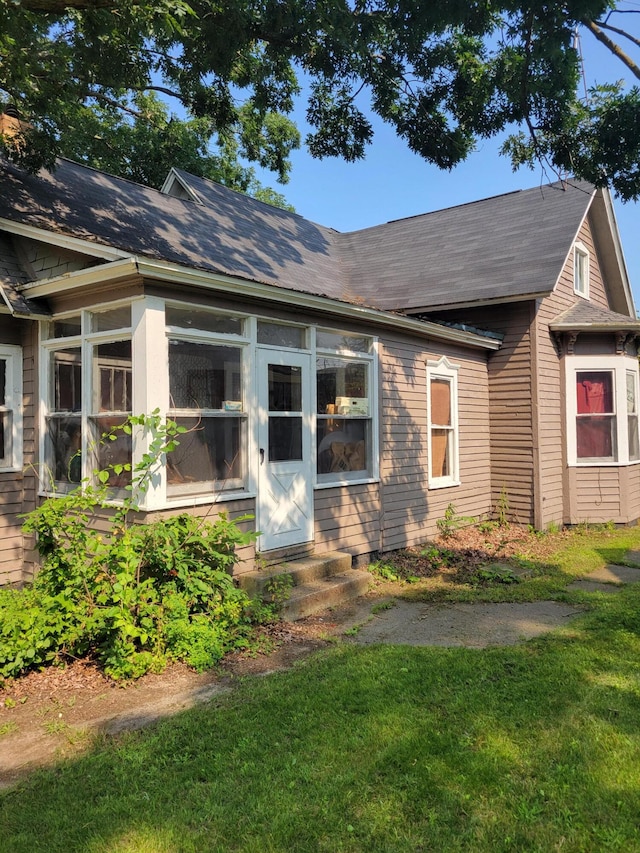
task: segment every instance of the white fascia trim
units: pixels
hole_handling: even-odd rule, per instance
[[[91,256],[108,259],[128,258],[132,257],[131,253],[109,246],[85,240],[58,232],[49,231],[38,227],[9,220],[0,217],[0,228],[14,234]]]
[[[478,348],[496,350],[500,348],[501,341],[486,338],[480,335],[411,318],[324,297],[280,288],[274,285],[263,284],[226,275],[187,268],[167,262],[158,262],[138,257],[137,263],[139,274],[161,281],[186,284],[284,304],[312,310],[329,311],[343,317],[413,332],[419,335],[457,342]]]
[[[559,285],[565,268],[571,257],[572,259],[576,242],[579,242],[579,234],[588,216],[591,207],[596,196],[597,190],[594,190],[591,194],[589,202],[581,219],[575,234],[566,254],[563,262],[559,270],[558,275],[551,292],[555,292]]]
[[[411,315],[420,313],[439,312],[444,310],[492,306],[524,301],[529,301],[545,297],[551,295],[552,289],[516,295],[507,294],[509,295],[476,300],[460,301],[456,300],[443,304],[432,304],[421,307],[413,307],[407,310]]]
[[[28,283],[19,287],[19,292],[31,298],[46,297],[59,294],[63,292],[106,282],[115,282],[119,280],[128,278],[138,273],[138,266],[135,257],[127,257],[84,270],[78,270],[48,279]]]
[[[630,317],[636,317],[636,312],[633,295],[629,279],[627,267],[612,199],[611,194],[607,187],[602,190],[606,214],[609,222],[622,283],[627,303]]]

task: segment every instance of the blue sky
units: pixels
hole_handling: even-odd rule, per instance
[[[261,181],[281,191],[298,212],[306,218],[341,231],[350,231],[519,189],[526,189],[555,180],[555,176],[539,167],[534,170],[522,169],[514,173],[508,160],[498,155],[499,141],[493,140],[481,144],[476,152],[464,163],[450,172],[442,172],[410,152],[405,143],[397,138],[391,128],[377,121],[373,144],[369,147],[365,161],[350,164],[336,159],[314,160],[303,149],[292,155],[293,166],[290,182],[284,187],[275,186],[271,174],[260,174]],[[623,203],[614,200],[615,210],[636,305],[640,311],[640,203]],[[582,40],[585,59],[585,75],[589,84],[624,78],[625,69],[586,33]],[[304,123],[298,112],[295,117],[304,136]],[[633,20],[634,31],[639,23]]]

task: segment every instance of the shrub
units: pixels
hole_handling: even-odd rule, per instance
[[[129,525],[129,515],[134,508],[133,495],[143,490],[160,455],[177,443],[178,428],[170,423],[161,425],[156,413],[148,418],[134,417],[123,428],[138,424],[153,431],[152,451],[134,470],[130,497],[113,513],[109,532],[103,536],[92,527],[91,519],[108,505],[107,478],[97,476],[98,487],[86,486],[64,496],[49,499],[27,516],[23,529],[34,534],[43,565],[32,586],[22,591],[8,590],[0,592],[0,675],[8,677],[73,656],[92,654],[112,678],[133,678],[162,667],[171,659],[180,659],[200,670],[211,666],[229,650],[247,644],[257,615],[265,614],[244,592],[235,587],[230,572],[237,559],[236,549],[252,540],[254,533],[245,533],[223,513],[213,523],[184,514],[145,525]]]

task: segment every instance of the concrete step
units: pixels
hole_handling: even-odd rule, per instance
[[[255,571],[238,576],[238,583],[250,596],[267,602],[276,601],[281,605],[281,617],[290,622],[339,604],[366,593],[371,578],[368,572],[351,568],[351,555],[341,552],[327,552],[288,560],[277,565],[269,565]]]
[[[298,586],[319,579],[329,577],[351,569],[351,555],[343,552],[326,552],[321,554],[315,554],[281,562],[275,565],[269,565],[258,570],[242,574],[238,578],[239,585],[252,597],[270,600],[270,587],[275,587],[280,591],[285,584],[292,586]]]
[[[371,577],[368,571],[350,569],[343,573],[315,580],[292,587],[289,597],[282,605],[281,616],[285,621],[294,621],[348,601],[366,593],[369,587]]]

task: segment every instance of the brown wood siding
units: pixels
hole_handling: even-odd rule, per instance
[[[316,550],[342,550],[355,555],[368,554],[380,550],[381,515],[380,504],[380,491],[377,482],[347,486],[317,489],[314,498],[315,546]]]
[[[387,336],[380,344],[380,471],[382,504],[381,551],[390,551],[422,542],[436,531],[436,523],[451,502],[459,514],[485,516],[491,508],[489,444],[487,430],[488,392],[486,354],[443,345],[425,347],[424,342]],[[427,422],[427,361],[438,361],[443,354],[458,368],[458,394],[460,485],[439,489],[428,489]]]
[[[589,250],[589,301],[598,306],[606,309],[610,308],[609,300],[596,247],[594,241],[592,226],[588,216],[580,229],[577,239]],[[573,279],[573,252],[571,252],[564,269],[556,291],[565,292],[575,299],[583,298],[575,295]]]
[[[626,467],[621,470],[621,492],[623,496],[622,507],[623,516],[622,523],[631,524],[637,523],[640,519],[640,464],[635,464]]]
[[[524,524],[534,523],[534,443],[531,364],[532,354],[532,330],[534,305],[531,301],[506,305],[446,312],[441,315],[445,318],[503,334],[504,338],[501,349],[489,354],[489,419],[492,497],[491,505],[494,510],[505,494],[508,503],[509,517],[516,522]]]
[[[573,467],[569,469],[569,493],[570,516],[566,523],[575,524],[583,522],[601,523],[611,521],[618,523],[626,521],[621,492],[621,469],[614,467]]]

